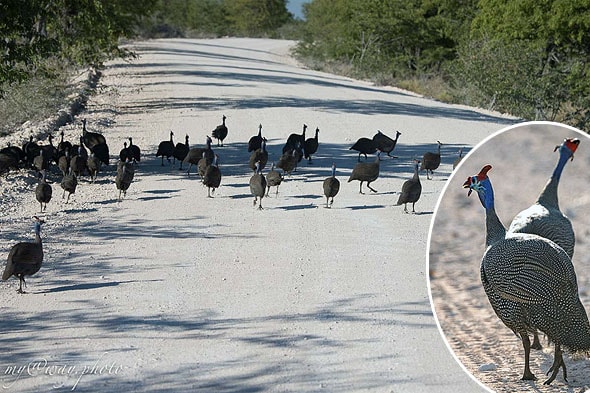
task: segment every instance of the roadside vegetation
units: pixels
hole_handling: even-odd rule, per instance
[[[0,134],[25,121],[45,116],[68,99],[69,79],[81,69],[99,67],[110,58],[133,55],[120,47],[123,38],[194,37],[244,36],[294,39],[298,41],[294,54],[310,68],[371,80],[378,84],[398,86],[442,101],[472,105],[511,114],[529,120],[550,120],[559,121],[590,131],[590,3],[586,0],[523,0],[518,2],[503,0],[314,0],[304,5],[304,21],[296,19],[287,11],[285,0],[84,0],[7,0],[0,3],[0,14],[6,16],[0,26],[4,40],[0,41],[0,119]]]

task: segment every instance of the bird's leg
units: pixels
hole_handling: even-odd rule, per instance
[[[360,181],[360,185],[359,192],[360,194],[364,194],[362,191],[362,187],[363,181]]]
[[[368,182],[367,185],[367,186],[372,192],[377,193],[377,190],[376,190],[371,187],[370,188],[370,183],[372,182]]]
[[[257,197],[255,197],[254,200],[253,205],[255,206],[257,202]]]
[[[551,367],[548,371],[547,374],[551,373],[551,377],[544,382],[545,385],[549,385],[556,377],[558,373],[560,367],[563,368],[563,376],[565,381],[567,382],[567,372],[565,364],[563,360],[562,352],[560,344],[555,344],[554,362]]]
[[[413,203],[412,206],[412,212],[415,213],[415,203]]]
[[[407,208],[407,203],[404,203],[404,213],[408,213]]]
[[[62,194],[62,199],[66,198],[65,197],[65,191],[66,193],[65,189]]]
[[[533,342],[531,346],[532,349],[538,350],[542,350],[543,348],[538,335],[538,331],[537,333],[536,330],[533,336]]]
[[[523,344],[525,355],[525,364],[523,376],[521,379],[524,380],[535,380],[537,379],[532,373],[530,370],[530,350],[531,346],[529,336],[528,338],[528,333],[525,332],[520,334]]]
[[[332,205],[334,201],[334,197],[331,197],[330,206]]]

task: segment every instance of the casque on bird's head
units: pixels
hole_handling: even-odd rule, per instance
[[[567,148],[571,153],[570,160],[573,160],[575,151],[576,151],[581,141],[577,138],[566,138],[561,145],[556,146],[554,150],[554,152],[558,150],[562,151]]]
[[[463,183],[463,188],[469,188],[468,195],[469,197],[474,189],[477,193],[483,190],[483,186],[480,183],[487,178],[487,172],[492,169],[492,166],[488,164],[489,165],[485,165],[477,175],[471,176]]]

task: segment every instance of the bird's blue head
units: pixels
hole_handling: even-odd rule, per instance
[[[489,165],[484,166],[480,172],[476,175],[468,177],[468,178],[463,185],[463,188],[469,188],[468,197],[472,191],[477,191],[480,201],[484,207],[484,208],[489,209],[493,208],[494,204],[494,197],[492,185],[488,176],[487,177],[487,172],[493,167]]]

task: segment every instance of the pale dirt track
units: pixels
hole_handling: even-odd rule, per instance
[[[437,316],[448,341],[458,357],[473,374],[488,386],[498,392],[586,392],[590,387],[590,361],[566,356],[569,384],[564,382],[561,373],[549,387],[542,384],[548,378],[545,374],[552,364],[554,347],[543,339],[544,350],[531,352],[531,370],[538,378],[537,382],[520,381],[524,365],[524,353],[521,342],[494,314],[481,285],[479,269],[485,242],[485,212],[474,192],[469,198],[462,185],[468,176],[477,174],[484,165],[491,164],[493,169],[488,173],[494,188],[496,212],[506,227],[518,212],[533,204],[549,178],[559,155],[552,150],[567,137],[577,137],[582,140],[573,160],[566,165],[559,186],[559,203],[562,211],[571,218],[576,234],[576,246],[573,261],[577,275],[580,296],[588,311],[590,304],[590,261],[587,237],[590,232],[590,222],[586,219],[590,201],[584,187],[588,176],[586,169],[590,161],[590,137],[563,127],[549,124],[537,124],[516,127],[495,136],[472,152],[462,163],[449,181],[436,214],[431,237],[429,265],[431,277],[430,284]],[[480,371],[481,366],[492,364],[498,369],[490,371]]]
[[[430,309],[425,272],[427,233],[434,208],[460,146],[471,146],[515,120],[475,109],[441,104],[405,92],[301,68],[286,55],[290,42],[269,40],[221,39],[217,40],[162,40],[136,43],[137,61],[109,63],[85,111],[63,129],[70,141],[81,134],[80,120],[87,117],[89,130],[104,133],[110,146],[112,163],[93,185],[83,180],[67,206],[62,200],[57,171],[49,176],[54,189],[43,230],[45,261],[40,272],[28,280],[28,295],[16,295],[17,280],[0,283],[2,350],[0,361],[3,392],[69,391],[206,392],[414,392],[429,391],[464,392],[484,391],[457,365],[441,338]],[[253,209],[248,183],[246,142],[262,123],[272,160],[276,160],[287,135],[300,132],[303,123],[320,128],[320,147],[313,164],[302,163],[298,171],[281,185],[278,197],[264,198],[264,211]],[[174,130],[176,143],[189,134],[191,146],[201,145],[225,113],[229,131],[224,147],[214,147],[220,158],[223,181],[212,200],[197,179],[153,157],[159,142]],[[32,192],[35,183],[33,171],[23,171],[1,178],[0,253],[5,256],[16,241],[32,239],[30,217],[39,210]],[[359,195],[357,182],[346,183],[357,156],[347,149],[361,136],[371,137],[379,128],[389,135],[402,132],[395,154],[400,158],[381,161],[381,176],[373,185],[379,193]],[[411,160],[436,147],[436,139],[444,142],[442,164],[430,182],[422,174],[423,192],[415,215],[406,215],[395,204],[403,181],[412,176]],[[117,202],[114,180],[114,160],[129,135],[144,153],[125,201]],[[334,161],[342,186],[332,209],[324,209],[321,184]],[[38,361],[48,361],[35,369],[23,370],[20,378],[6,373]],[[21,144],[29,135],[20,133],[1,141]]]

